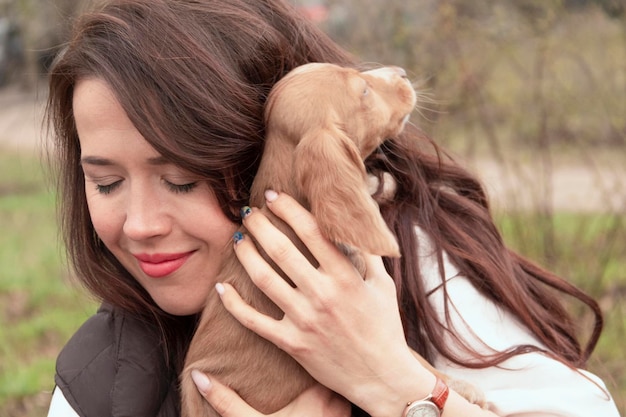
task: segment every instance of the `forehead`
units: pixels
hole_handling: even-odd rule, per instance
[[[357,69],[341,67],[333,64],[323,63],[311,63],[300,66],[293,70],[282,80],[282,84],[291,86],[292,89],[300,90],[302,92],[309,90],[313,92],[321,93],[324,88],[336,88],[343,89],[355,83],[364,82]]]
[[[288,74],[291,76],[295,76],[308,73],[315,72],[331,71],[336,70],[340,68],[332,64],[324,63],[308,63],[310,64],[305,64],[298,67],[293,70]]]
[[[74,118],[82,156],[104,156],[111,158],[122,159],[134,153],[141,155],[142,159],[148,157],[160,157],[157,152],[143,137],[133,124],[118,101],[113,91],[105,81],[95,78],[88,78],[78,82],[74,90],[73,105]]]
[[[74,89],[73,100],[72,104],[74,117],[77,125],[88,126],[95,122],[103,123],[115,121],[126,118],[125,113],[112,90],[105,81],[97,78],[87,78],[78,81]]]

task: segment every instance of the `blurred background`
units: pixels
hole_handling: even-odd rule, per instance
[[[606,316],[605,331],[588,367],[607,381],[623,416],[626,410],[626,357],[623,351],[626,341],[626,0],[293,0],[295,4],[330,36],[365,62],[400,65],[407,69],[423,100],[412,119],[452,156],[478,174],[491,196],[493,212],[507,242],[520,252],[564,276],[597,298]],[[66,38],[71,19],[89,3],[81,0],[0,0],[0,417],[45,416],[53,386],[54,360],[60,348],[86,317],[92,314],[96,304],[71,283],[55,223],[55,197],[41,156],[44,143],[41,125],[47,68]],[[585,330],[590,318],[576,304],[570,305]]]

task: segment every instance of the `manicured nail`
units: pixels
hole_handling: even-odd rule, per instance
[[[238,232],[235,232],[233,236],[233,240],[235,245],[239,244],[244,238],[244,236],[241,232],[237,231]]]
[[[223,284],[221,283],[217,283],[215,286],[216,291],[221,297],[224,294],[225,290],[225,288]]]
[[[272,202],[276,200],[278,196],[278,193],[272,190],[266,190],[265,193],[265,197],[268,202]]]
[[[245,206],[240,209],[240,214],[242,218],[243,219],[250,215],[252,212],[251,207],[247,206]]]
[[[198,370],[194,369],[191,372],[191,377],[195,384],[197,388],[203,395],[207,394],[211,387],[211,383],[207,375]]]

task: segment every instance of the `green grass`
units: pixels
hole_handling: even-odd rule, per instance
[[[95,306],[76,289],[69,286],[56,227],[54,208],[55,203],[53,194],[47,189],[38,159],[22,155],[0,151],[0,263],[0,367],[0,415],[13,417],[44,415],[54,383],[53,379],[55,359],[59,350],[84,319],[93,312]]]

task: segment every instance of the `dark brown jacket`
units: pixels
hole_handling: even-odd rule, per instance
[[[154,327],[108,305],[103,305],[94,316],[88,319],[72,337],[57,358],[55,381],[69,403],[80,417],[174,417],[179,416],[179,396],[177,388],[177,377],[167,366],[158,334]]]

